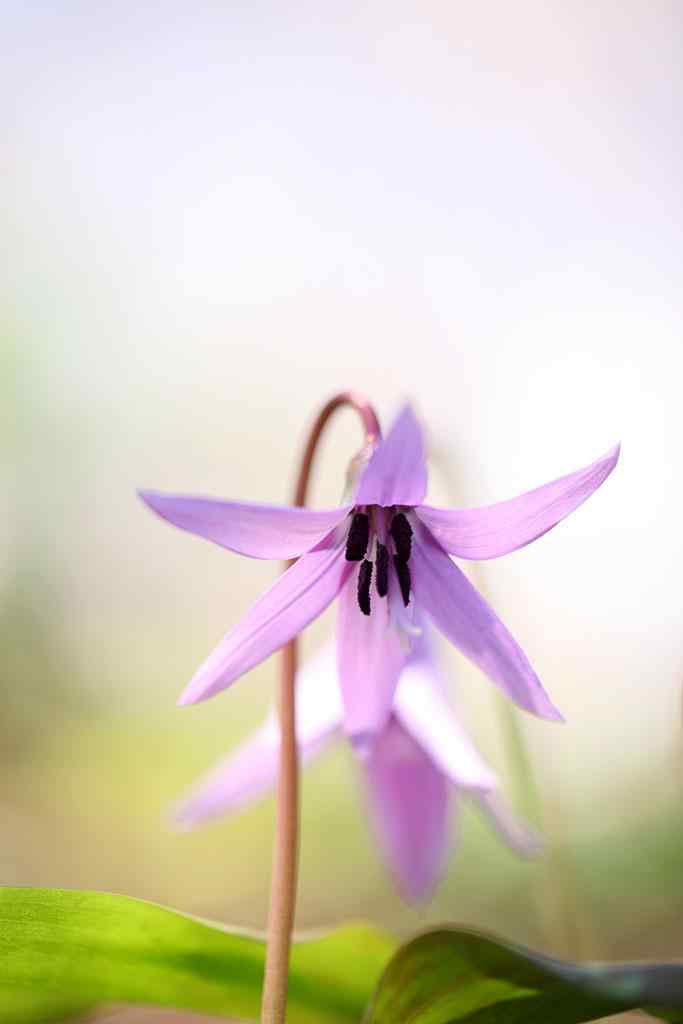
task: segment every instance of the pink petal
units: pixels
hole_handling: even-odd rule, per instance
[[[510,552],[528,544],[550,530],[584,502],[608,477],[618,460],[620,448],[617,446],[596,462],[573,473],[512,499],[485,507],[448,510],[423,505],[419,511],[420,518],[445,550],[454,555],[473,560],[493,558]]]
[[[392,719],[375,744],[370,755],[362,764],[367,785],[370,809],[378,841],[401,890],[410,901],[420,901],[428,897],[443,867],[448,838],[448,797],[446,780],[421,749],[396,720]]]
[[[225,758],[192,789],[173,811],[173,819],[178,826],[189,829],[204,822],[236,810],[260,797],[271,789],[277,776],[278,750],[276,721],[271,718],[251,737]]]
[[[296,711],[297,735],[299,743],[305,745],[314,743],[331,732],[341,727],[343,714],[337,670],[337,659],[335,646],[331,642],[306,662],[297,674],[296,687]]]
[[[410,406],[406,405],[398,416],[385,439],[378,445],[362,475],[355,501],[358,505],[373,504],[385,506],[400,505],[418,505],[423,501],[427,487],[427,476],[424,455],[424,445],[422,431]]]
[[[399,631],[391,621],[388,598],[379,598],[373,585],[371,592],[371,613],[368,617],[360,611],[357,600],[357,585],[359,566],[355,565],[354,571],[340,595],[337,640],[337,663],[344,710],[344,729],[359,753],[369,746],[377,733],[383,729],[389,717],[396,687],[407,653]]]
[[[532,829],[524,824],[515,816],[506,800],[498,793],[483,793],[477,795],[477,801],[491,821],[494,827],[509,848],[522,857],[532,857],[538,854],[543,849],[543,842],[540,836]]]
[[[405,729],[446,776],[457,785],[469,789],[488,791],[497,787],[497,778],[477,752],[444,695],[434,661],[414,656],[410,656],[401,674],[394,703],[394,713]]]
[[[188,830],[207,821],[233,812],[259,799],[274,788],[277,780],[279,761],[279,738],[275,716],[270,716],[265,725],[234,752],[224,759],[203,779],[198,783],[173,811],[173,820],[177,826]],[[299,747],[302,763],[306,763],[322,751],[330,738],[328,734],[306,743],[299,737]]]
[[[441,632],[512,698],[517,704],[544,719],[562,720],[562,716],[552,703],[524,653],[503,624],[458,568],[424,529],[420,529],[418,542],[414,543],[411,561],[415,599],[428,613]]]
[[[262,727],[220,763],[195,786],[174,811],[174,820],[180,827],[191,828],[205,821],[234,811],[254,801],[274,787],[277,776],[280,741],[278,724],[275,712],[271,711]],[[334,649],[330,646],[321,654],[311,659],[297,675],[296,688],[296,706],[297,740],[302,761],[306,763],[324,749],[340,725],[342,716]]]
[[[276,581],[227,635],[197,672],[179,700],[180,705],[196,703],[217,693],[285,644],[323,611],[339,592],[352,568],[344,556],[344,545],[339,546],[331,535],[315,549],[302,557]]]
[[[167,494],[151,491],[140,491],[139,495],[146,504],[162,518],[176,526],[238,553],[262,559],[286,559],[296,557],[314,547],[344,519],[350,509],[313,510],[304,508],[238,502],[207,498]]]

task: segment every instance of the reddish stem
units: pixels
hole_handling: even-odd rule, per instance
[[[299,823],[299,801],[298,754],[296,738],[295,681],[297,666],[297,640],[295,636],[282,650],[279,711],[280,729],[280,751],[276,823],[268,930],[266,963],[261,1012],[261,1024],[284,1024],[286,1011],[289,960],[296,899]],[[301,462],[294,495],[294,505],[305,506],[307,498],[312,466],[317,446],[326,424],[337,409],[347,406],[353,408],[362,419],[367,445],[382,437],[378,420],[370,403],[356,392],[348,391],[336,395],[324,406],[311,428]]]

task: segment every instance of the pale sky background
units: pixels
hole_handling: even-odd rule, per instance
[[[171,705],[199,661],[272,577],[274,566],[244,561],[158,524],[132,497],[137,486],[276,501],[286,500],[305,424],[330,392],[350,386],[367,392],[387,418],[405,396],[414,400],[431,433],[434,497],[470,505],[505,498],[589,463],[621,439],[624,459],[601,492],[556,531],[515,555],[476,567],[475,578],[524,647],[569,723],[562,728],[525,719],[541,776],[579,816],[655,764],[664,784],[680,742],[683,671],[683,380],[681,238],[681,37],[678,5],[672,2],[292,3],[124,3],[5,5],[0,87],[3,116],[3,315],[15,356],[18,448],[4,463],[10,530],[2,530],[6,566],[28,544],[46,577],[65,577],[74,657],[115,702]],[[330,434],[316,497],[334,501],[358,432],[350,417]],[[472,722],[491,714],[490,684],[455,659]],[[234,714],[245,713],[248,696],[234,697]],[[274,659],[260,673],[275,680]]]

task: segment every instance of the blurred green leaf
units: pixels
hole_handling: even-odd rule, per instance
[[[683,1023],[683,965],[665,964],[583,965],[558,961],[463,930],[445,929],[422,935],[395,953],[394,941],[369,925],[350,925],[324,936],[297,943],[292,954],[288,1024],[359,1024],[380,978],[366,1021],[372,1024],[455,1024],[461,1020],[484,1024],[577,1024],[627,1009],[646,1007],[653,1016],[677,1024]],[[0,1024],[55,1024],[107,1004],[151,1005],[249,1019],[258,1017],[265,947],[260,939],[128,897],[93,892],[0,888]]]
[[[683,964],[577,964],[555,960],[463,930],[443,929],[420,936],[397,951],[381,979],[367,1018],[367,1024],[455,1024],[462,1021],[491,1024],[578,1024],[630,1009],[658,1006],[683,1008]],[[683,1022],[682,1010],[647,1010],[653,1015],[672,1022]]]
[[[258,1018],[265,948],[262,940],[234,932],[143,901],[112,894],[61,890],[0,888],[0,1024],[48,1024],[107,1003],[151,1005],[250,1019]],[[348,925],[331,934],[296,943],[292,956],[288,1021],[294,1024],[358,1024],[378,978],[395,948],[394,941],[369,925]]]

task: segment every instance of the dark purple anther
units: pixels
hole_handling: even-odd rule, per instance
[[[376,586],[377,592],[380,597],[386,597],[388,590],[389,554],[385,545],[378,542],[377,546],[376,563]]]
[[[402,561],[398,555],[394,555],[394,563],[400,587],[403,600],[405,607],[409,604],[411,588],[411,577],[409,568],[406,562]]]
[[[391,524],[390,532],[395,544],[396,554],[399,560],[406,564],[409,561],[411,553],[413,531],[404,513],[397,513],[394,517]]]
[[[357,596],[360,609],[363,614],[369,616],[371,611],[370,596],[370,589],[372,576],[373,564],[370,560],[365,559],[362,563],[359,570]]]
[[[364,513],[354,513],[347,538],[345,558],[349,561],[360,561],[364,558],[369,542],[369,516]]]

